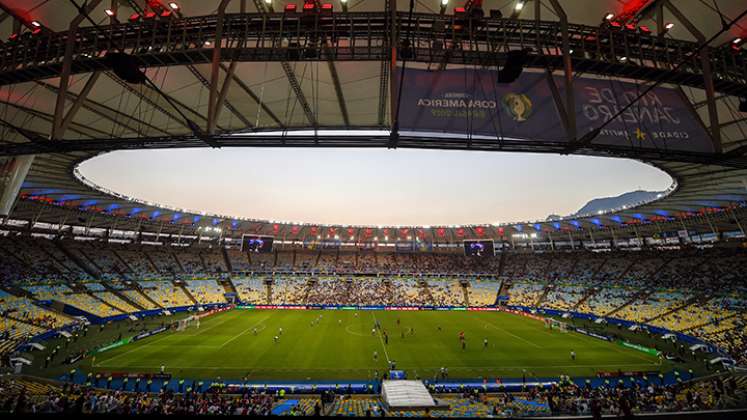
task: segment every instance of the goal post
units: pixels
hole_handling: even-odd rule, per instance
[[[562,332],[568,332],[568,327],[567,323],[551,318],[545,318],[544,322],[545,326],[545,328]]]
[[[182,319],[177,322],[176,331],[183,331],[190,327],[194,327],[199,328],[200,323],[200,319],[195,316],[189,316],[189,317]]]

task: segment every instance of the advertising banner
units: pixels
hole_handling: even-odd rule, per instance
[[[99,348],[96,352],[97,353],[101,353],[122,346],[131,342],[131,338],[127,338],[120,340],[103,347]]]
[[[406,68],[399,117],[401,130],[488,136],[515,140],[567,142],[566,132],[553,98],[547,76],[543,73],[525,71],[513,84],[496,84],[496,70],[466,68],[435,71]],[[714,152],[711,140],[701,121],[679,90],[666,87],[656,87],[606,126],[593,143],[628,147],[697,152]],[[573,83],[578,138],[609,120],[643,91],[646,87],[635,83],[609,79],[577,77]],[[554,76],[561,98],[565,95],[563,77]],[[394,73],[396,83],[399,87],[400,70]]]
[[[657,356],[661,353],[658,350],[640,345],[623,341],[617,341],[619,342],[617,343],[623,347],[634,349],[653,356]]]

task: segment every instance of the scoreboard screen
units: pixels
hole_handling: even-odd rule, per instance
[[[495,255],[494,242],[486,240],[487,241],[464,241],[464,251],[466,256],[483,257],[491,257]]]
[[[244,235],[242,238],[242,251],[249,253],[271,253],[273,250],[273,237],[262,236]]]

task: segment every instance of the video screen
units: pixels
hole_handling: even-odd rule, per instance
[[[244,235],[242,238],[242,251],[249,253],[271,253],[273,250],[273,237]]]
[[[466,256],[483,257],[491,257],[495,255],[494,245],[493,241],[464,241],[464,250]]]

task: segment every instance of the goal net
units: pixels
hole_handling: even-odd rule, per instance
[[[550,318],[545,318],[544,323],[545,321],[545,328],[562,332],[566,332],[568,331],[568,327],[567,323]]]
[[[179,320],[177,323],[176,330],[179,331],[183,331],[189,327],[194,327],[199,328],[200,323],[200,319],[195,316],[191,316],[184,319]]]

